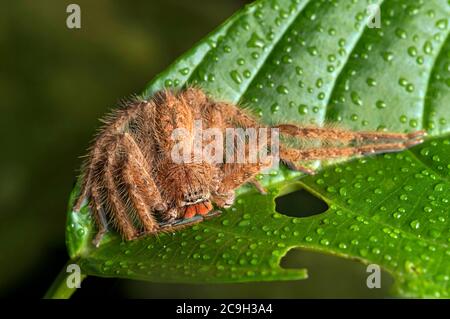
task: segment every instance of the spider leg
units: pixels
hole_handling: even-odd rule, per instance
[[[274,127],[279,129],[280,133],[290,135],[298,138],[309,139],[332,140],[336,140],[344,142],[356,141],[360,142],[367,141],[388,140],[401,142],[424,137],[426,135],[425,131],[418,131],[407,134],[403,133],[379,132],[358,132],[329,128],[302,127],[292,124],[281,124]]]
[[[256,178],[251,178],[249,181],[250,184],[254,185],[256,189],[260,192],[260,194],[266,195],[267,193],[267,191]]]
[[[77,212],[79,211],[85,198],[89,197],[92,184],[96,177],[95,174],[95,169],[96,165],[101,158],[103,154],[104,147],[112,137],[124,131],[128,123],[136,117],[140,110],[150,105],[149,102],[137,99],[135,99],[123,103],[125,107],[121,108],[106,116],[102,121],[104,125],[97,137],[95,142],[90,149],[88,159],[84,164],[83,167],[84,174],[82,183],[80,193],[74,205],[73,210]]]
[[[283,158],[283,161],[289,169],[296,171],[299,171],[305,174],[309,175],[313,175],[316,173],[314,169],[301,165],[297,163],[293,163],[293,162],[285,158]]]
[[[421,138],[404,142],[390,143],[370,144],[352,147],[344,147],[314,148],[301,150],[292,148],[287,148],[281,147],[280,154],[281,159],[289,162],[306,161],[333,158],[337,158],[364,155],[370,155],[383,153],[400,151],[418,144],[422,142]]]
[[[234,190],[245,183],[250,181],[268,165],[266,164],[257,163],[245,164],[237,164],[225,163],[222,169],[224,173],[223,179],[219,185],[218,189],[212,193],[212,201],[220,207],[228,207],[232,205],[234,201]]]
[[[160,231],[165,232],[172,232],[180,230],[192,225],[197,224],[205,220],[208,220],[217,216],[221,214],[222,212],[218,210],[214,210],[205,215],[197,215],[191,218],[187,219],[179,219],[174,222],[168,222],[160,224]]]
[[[92,196],[92,192],[91,188],[93,181],[93,173],[97,164],[101,161],[102,153],[100,149],[95,145],[91,152],[91,157],[89,163],[85,164],[85,168],[83,170],[85,171],[81,187],[80,193],[73,207],[74,212],[78,212],[82,205],[84,199],[90,195]]]
[[[181,229],[185,227],[199,223],[203,221],[203,217],[200,215],[196,215],[192,217],[187,219],[178,219],[174,221],[170,222],[167,222],[160,224],[160,230],[163,231],[173,231]]]
[[[96,208],[96,213],[94,213],[94,216],[96,216],[96,224],[98,225],[98,229],[97,233],[94,238],[93,241],[94,246],[98,247],[103,237],[107,231],[107,222],[106,215],[102,206],[98,206],[100,207]]]
[[[122,176],[127,189],[127,193],[143,227],[146,232],[156,232],[159,225],[151,213],[155,211],[162,211],[166,209],[161,197],[160,193],[151,175],[150,177],[148,164],[138,146],[131,136],[127,133],[124,133],[121,138],[121,143],[124,147],[124,164],[122,172]]]
[[[116,168],[118,156],[117,151],[119,150],[120,142],[120,137],[117,137],[114,142],[113,142],[106,147],[107,155],[107,159],[104,172],[104,176],[106,187],[106,191],[111,207],[110,211],[113,219],[116,224],[118,229],[126,240],[130,240],[136,237],[137,232],[128,214],[125,206],[122,201],[115,176],[116,174]]]
[[[130,155],[127,155],[124,163],[124,167],[122,173],[123,178],[127,191],[127,193],[131,201],[133,209],[135,210],[143,227],[146,232],[155,232],[158,228],[156,220],[152,217],[151,211],[148,204],[150,202],[151,198],[147,196],[142,190],[142,184],[149,184],[146,180],[144,176],[139,176],[136,174],[135,161],[137,160]],[[142,172],[138,172],[142,174]]]
[[[104,234],[106,233],[108,224],[105,213],[104,206],[104,196],[103,177],[103,169],[105,166],[106,157],[102,156],[97,156],[94,161],[91,162],[92,176],[93,177],[86,186],[86,193],[90,194],[90,200],[89,205],[92,216],[98,230],[93,242],[93,243],[97,248]]]
[[[261,127],[261,123],[257,122],[253,117],[244,110],[238,107],[228,103],[222,102],[211,102],[202,106],[203,108],[199,111],[202,113],[202,117],[208,121],[211,127],[215,127],[216,125],[228,127],[232,128],[236,127],[241,127],[245,128],[250,127],[257,129],[257,128]]]

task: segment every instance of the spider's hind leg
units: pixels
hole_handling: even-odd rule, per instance
[[[367,131],[358,132],[333,128],[303,127],[292,124],[281,124],[273,127],[279,129],[280,133],[303,139],[311,139],[335,141],[343,142],[345,144],[354,141],[358,143],[362,143],[366,142],[370,143],[389,142],[403,142],[420,139],[426,136],[426,132],[422,130],[409,133],[402,133]]]
[[[337,147],[315,148],[301,150],[292,148],[281,148],[280,156],[283,160],[292,162],[317,160],[337,158],[342,158],[354,156],[374,155],[376,154],[401,151],[421,143],[422,139],[414,139],[406,142],[387,143],[369,144],[350,147]]]
[[[310,174],[315,172],[297,162],[304,161],[320,160],[332,158],[343,158],[352,156],[367,155],[399,151],[421,143],[426,133],[425,131],[418,131],[410,133],[370,132],[356,132],[330,128],[301,127],[293,124],[282,124],[274,127],[279,129],[281,134],[289,135],[299,139],[316,140],[336,145],[336,142],[342,145],[330,147],[331,146],[301,149],[290,148],[285,145],[281,147],[280,156],[289,168]]]

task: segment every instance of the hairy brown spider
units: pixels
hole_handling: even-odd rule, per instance
[[[97,245],[111,222],[125,240],[132,240],[142,233],[154,234],[166,230],[173,230],[202,220],[212,214],[213,202],[218,208],[233,205],[235,189],[247,182],[253,182],[260,191],[265,191],[253,178],[271,163],[211,163],[206,161],[179,163],[174,162],[171,153],[175,144],[172,133],[177,127],[192,130],[195,120],[201,120],[204,128],[217,128],[225,133],[226,128],[267,128],[244,110],[233,104],[212,100],[198,88],[189,88],[178,92],[163,91],[156,94],[152,101],[134,99],[106,118],[104,127],[100,131],[91,147],[83,169],[84,173],[80,196],[75,203],[74,210],[79,210],[85,198],[89,199],[90,208],[99,231],[93,242]],[[425,132],[419,131],[410,134],[377,132],[356,132],[333,128],[304,127],[293,124],[282,124],[269,127],[278,129],[281,136],[297,139],[325,142],[323,146],[305,148],[289,146],[282,142],[279,151],[280,159],[291,168],[311,174],[312,170],[301,165],[305,161],[366,155],[387,152],[399,151],[422,142]]]

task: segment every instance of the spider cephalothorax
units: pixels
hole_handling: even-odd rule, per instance
[[[271,165],[272,161],[252,161],[231,163],[226,161],[212,162],[203,158],[194,160],[190,154],[184,162],[174,158],[177,141],[173,134],[178,128],[192,133],[196,122],[201,121],[203,129],[215,129],[225,135],[228,128],[259,129],[266,127],[252,116],[237,106],[229,103],[216,101],[206,96],[200,89],[190,88],[178,92],[162,91],[150,100],[132,100],[108,117],[90,149],[84,169],[81,193],[74,207],[75,211],[79,210],[84,198],[88,198],[93,216],[98,228],[97,245],[110,221],[126,240],[135,239],[140,233],[156,233],[163,230],[176,229],[180,222],[197,216],[206,216],[213,208],[213,204],[219,207],[226,207],[233,204],[235,189],[247,182],[252,182],[263,192],[262,188],[254,179],[255,175]],[[293,124],[281,124],[270,127],[277,129],[281,135],[296,139],[326,141],[328,146],[311,148],[291,147],[282,143],[279,149],[279,158],[290,167],[308,173],[313,173],[310,169],[300,165],[300,163],[313,160],[363,155],[401,150],[420,143],[425,133],[421,131],[408,134],[377,132],[355,132],[332,128],[303,127]],[[194,135],[188,135],[188,142],[192,145],[196,143]],[[209,141],[200,141],[204,146]],[[224,158],[229,149],[223,153]],[[203,220],[197,217],[195,221]]]

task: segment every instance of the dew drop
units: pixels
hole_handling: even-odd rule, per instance
[[[281,85],[276,88],[278,89],[276,89],[279,94],[283,94],[285,95],[289,93],[289,92],[288,88],[282,85]]]
[[[389,62],[393,60],[394,56],[395,55],[391,52],[387,51],[388,52],[383,52],[382,57],[386,62]]]
[[[183,75],[187,75],[189,72],[189,68],[186,67],[186,68],[181,69],[179,72]]]
[[[351,91],[351,99],[354,104],[360,106],[362,105],[362,101],[360,97],[357,92],[353,91],[352,93]]]
[[[302,75],[303,73],[303,68],[302,68],[299,66],[298,66],[295,68],[296,70],[297,75]]]
[[[78,229],[77,232],[77,233],[80,237],[83,236],[84,236],[85,232],[85,230],[81,228],[82,229]]]
[[[414,85],[410,83],[406,85],[406,88],[407,92],[413,92],[414,90]]]
[[[420,225],[420,222],[418,220],[414,220],[410,223],[410,227],[413,229],[419,229]]]
[[[322,179],[320,178],[316,180],[316,184],[321,185],[322,185],[326,182]]]
[[[425,41],[424,45],[423,50],[425,54],[431,54],[433,51],[433,47],[431,42],[429,41]]]
[[[417,54],[417,48],[414,46],[410,46],[407,51],[408,53],[411,57],[415,57]]]
[[[401,115],[399,119],[401,123],[406,123],[407,121],[407,119],[406,115]]]
[[[265,44],[263,39],[256,34],[257,33],[252,33],[251,37],[247,43],[247,46],[251,48],[263,48]]]
[[[367,78],[367,79],[366,81],[369,86],[373,87],[377,85],[377,83],[375,79],[371,78]]]
[[[447,19],[441,19],[437,21],[435,25],[437,25],[435,26],[441,30],[445,30],[447,28],[448,24],[448,23]]]
[[[319,88],[321,88],[323,85],[323,81],[320,77],[319,79],[317,79],[316,83],[316,87]]]
[[[273,105],[272,103],[271,110],[272,114],[273,114],[279,111],[280,107],[278,103],[274,103]]]
[[[400,212],[395,212],[394,214],[393,212],[393,217],[396,219],[400,219],[402,215]]]
[[[308,46],[307,50],[310,55],[315,56],[319,53],[318,52],[317,47],[313,46],[309,47]]]
[[[301,104],[298,109],[298,112],[302,115],[304,115],[308,113],[308,106],[304,104]]]
[[[321,241],[320,239],[320,244],[325,245],[323,246],[328,246],[330,243],[328,239],[322,239]]]
[[[232,79],[235,83],[240,84],[242,83],[242,78],[240,74],[239,75],[238,71],[234,70],[230,72],[230,75]]]
[[[326,191],[330,193],[336,193],[336,188],[334,186],[330,186],[328,187],[327,187]]]
[[[244,220],[240,222],[239,222],[238,226],[243,227],[249,226],[250,225],[250,221],[248,220]]]
[[[384,101],[380,100],[379,99],[376,103],[376,106],[378,109],[382,109],[386,108],[386,103]]]
[[[406,39],[407,35],[406,31],[404,29],[398,28],[395,31],[395,33],[397,37],[402,39]]]
[[[339,190],[339,194],[342,196],[347,196],[347,189],[345,187],[341,187]]]
[[[405,87],[408,83],[408,81],[404,78],[400,78],[398,82],[400,85],[401,86]]]
[[[287,55],[282,58],[282,62],[285,64],[291,64],[293,61],[292,57]]]

